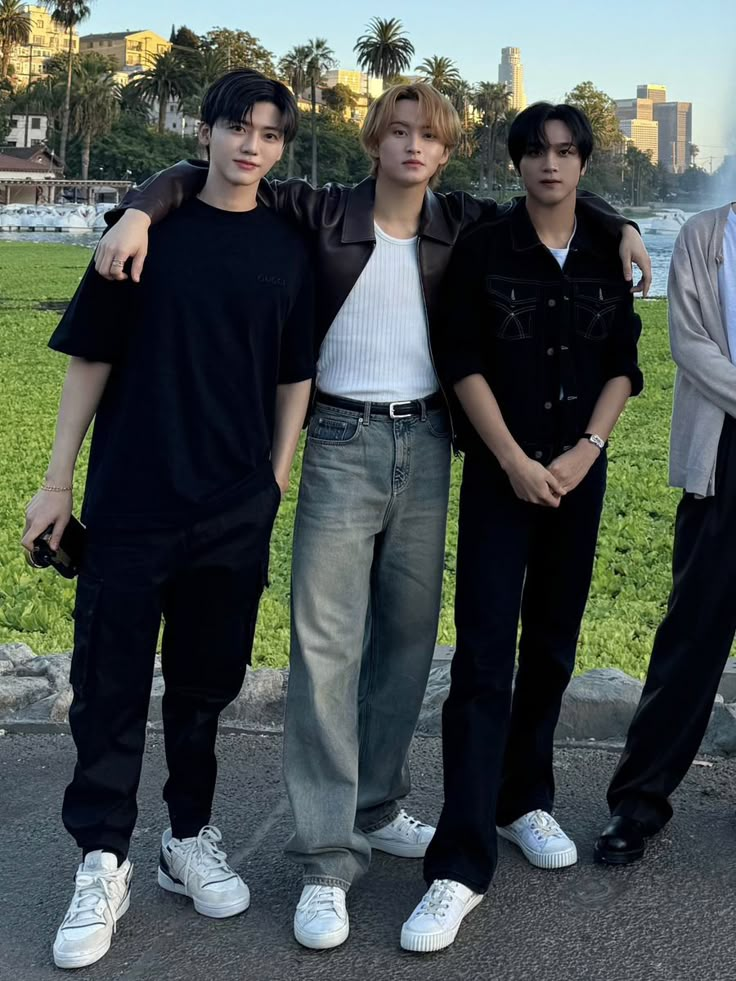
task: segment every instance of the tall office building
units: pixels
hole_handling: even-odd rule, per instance
[[[654,104],[653,111],[654,119],[659,125],[659,157],[666,168],[676,173],[683,173],[691,163],[692,129],[692,104],[688,102],[663,102]]]
[[[656,165],[659,159],[658,123],[650,120],[633,118],[619,121],[620,129],[627,141],[631,142],[637,149],[645,153],[650,153],[652,163]]]
[[[653,121],[653,103],[651,99],[641,98],[634,99],[623,99],[615,100],[616,114],[619,121],[639,119]]]
[[[666,92],[666,87],[662,85],[645,84],[637,86],[637,99],[648,99],[655,103],[662,103],[667,101]]]
[[[501,52],[501,62],[499,66],[498,81],[507,85],[510,93],[510,107],[519,111],[525,109],[527,105],[524,83],[524,70],[521,61],[520,49],[515,47],[504,47]]]
[[[653,149],[653,162],[660,161],[667,170],[681,174],[691,164],[692,126],[692,103],[667,101],[667,91],[664,85],[643,84],[637,86],[637,98],[616,100],[616,113],[622,133],[641,150]],[[653,147],[656,133],[656,153]]]

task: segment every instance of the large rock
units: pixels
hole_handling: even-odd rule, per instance
[[[15,667],[28,661],[34,660],[36,656],[30,647],[21,643],[9,643],[0,645],[0,658],[6,660],[10,660]]]
[[[557,739],[585,740],[589,739],[604,740],[621,739],[625,735],[639,701],[643,685],[617,668],[594,669],[572,679],[563,699],[561,715],[555,735]]]
[[[704,754],[728,756],[736,755],[736,704],[724,704],[721,698],[717,697],[705,736],[699,751]]]
[[[427,687],[417,727],[417,731],[425,735],[436,736],[441,735],[441,718],[442,706],[448,694],[450,681],[450,661],[435,661],[430,671]]]
[[[729,658],[727,662],[717,690],[723,696],[725,703],[736,703],[736,658]]]
[[[224,722],[245,724],[250,728],[260,728],[272,730],[280,730],[283,724],[286,688],[288,681],[288,671],[263,668],[247,672],[245,683],[238,698],[225,709],[221,717]]]
[[[8,718],[21,713],[29,706],[41,700],[50,694],[50,686],[44,678],[6,676],[0,677],[0,718]]]

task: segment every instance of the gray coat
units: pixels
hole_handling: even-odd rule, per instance
[[[703,497],[714,495],[717,451],[725,413],[736,418],[736,365],[732,362],[719,298],[718,271],[723,259],[724,230],[731,204],[694,215],[681,229],[675,244],[668,282],[669,326],[672,355],[677,367],[675,386],[670,449],[670,484]]]

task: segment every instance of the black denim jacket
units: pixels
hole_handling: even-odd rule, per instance
[[[637,363],[637,345],[642,323],[634,311],[630,283],[623,279],[615,241],[594,228],[578,207],[577,227],[563,271],[550,251],[540,241],[528,215],[524,199],[519,199],[510,214],[477,224],[464,235],[456,247],[445,279],[439,360],[441,376],[448,387],[474,372],[484,375],[496,398],[509,431],[527,454],[545,464],[563,450],[575,444],[586,428],[597,400],[608,379],[628,375],[635,396],[643,389],[643,379]],[[466,418],[459,425],[461,441],[468,449],[480,441]]]

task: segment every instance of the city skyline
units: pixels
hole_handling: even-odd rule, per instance
[[[693,142],[700,147],[699,164],[717,166],[724,154],[736,152],[736,70],[730,50],[736,30],[736,6],[729,0],[712,0],[706,16],[693,17],[687,0],[652,0],[629,20],[593,8],[586,0],[569,0],[564,15],[553,16],[542,0],[529,0],[523,17],[509,9],[491,9],[481,0],[465,0],[461,17],[450,20],[440,3],[415,0],[398,4],[378,3],[371,11],[382,18],[399,17],[415,47],[415,65],[434,53],[454,59],[463,77],[473,83],[496,80],[502,47],[521,47],[527,100],[549,99],[557,102],[580,81],[589,80],[615,100],[632,96],[638,86],[652,79],[667,87],[669,100],[693,102]],[[143,0],[126,0],[124,11],[112,0],[95,0],[90,18],[80,24],[80,34],[146,28],[168,37],[173,23],[189,26],[199,34],[217,26],[248,30],[278,58],[294,45],[316,36],[326,38],[344,70],[358,68],[352,47],[370,17],[330,0],[324,0],[316,11],[291,0],[281,0],[276,17],[273,5],[254,5],[246,10],[235,0],[213,0],[204,7],[193,0],[162,1],[154,7]]]

